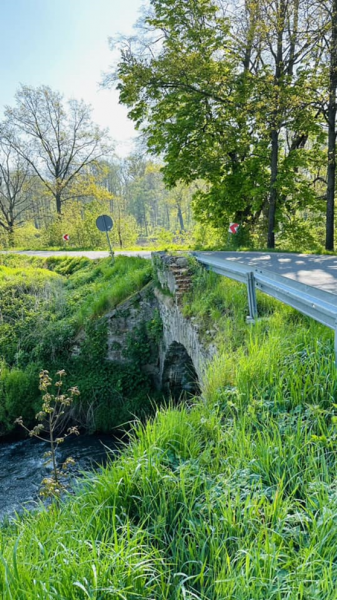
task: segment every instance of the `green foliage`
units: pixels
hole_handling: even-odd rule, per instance
[[[111,265],[111,259],[107,260],[102,264],[105,266],[98,266],[95,274],[94,270],[91,276],[96,277],[100,274],[101,278],[93,285],[91,294],[86,294],[86,299],[83,303],[79,315],[79,321],[82,323],[88,319],[100,316],[109,310],[113,309],[121,302],[146,285],[151,280],[151,264],[143,259],[137,258],[133,258],[125,260],[125,257],[118,257],[114,265]],[[114,280],[113,287],[106,284],[110,280]],[[130,268],[131,264],[133,268]]]
[[[73,405],[82,424],[93,430],[97,429],[107,431],[128,421],[138,414],[142,419],[149,408],[149,396],[151,392],[151,379],[139,369],[139,365],[123,366],[107,361],[107,322],[100,317],[146,285],[151,280],[151,263],[143,259],[118,257],[113,266],[110,259],[95,261],[74,257],[39,259],[15,256],[2,256],[0,268],[0,292],[2,300],[0,330],[1,383],[0,394],[0,418],[2,434],[13,430],[13,421],[21,415],[28,427],[32,425],[34,417],[39,408],[40,401],[36,382],[38,373],[43,366],[53,373],[67,366],[70,386],[77,385],[81,391],[81,398]],[[79,339],[81,343],[81,351],[79,355],[74,351]],[[143,343],[152,343],[151,335],[147,335]],[[147,351],[146,345],[143,349],[145,357]]]
[[[69,233],[69,241],[63,246],[73,248],[92,248],[104,250],[108,249],[106,234],[99,231],[96,226],[96,220],[99,215],[104,214],[110,214],[110,204],[105,200],[96,200],[84,205],[77,203],[75,206],[71,204],[63,210],[62,216],[55,216],[49,225],[43,230],[43,234],[40,238],[40,248],[54,246],[61,246],[62,242],[62,237],[64,233]],[[122,215],[118,222],[123,247],[133,246],[136,242],[137,238],[137,227],[136,222],[131,215]],[[117,230],[115,225],[110,234],[112,244],[120,248],[120,241]],[[32,246],[28,238],[25,245]]]
[[[162,338],[163,328],[163,324],[160,315],[159,310],[156,310],[154,314],[153,319],[147,323],[147,332],[150,339],[154,342],[158,344]]]
[[[263,318],[252,327],[244,322],[247,311],[244,286],[196,269],[193,292],[184,307],[187,313],[198,318],[200,325],[211,318],[217,327],[221,345],[217,357],[208,368],[202,399],[196,399],[191,406],[168,407],[145,425],[135,427],[130,443],[117,460],[98,473],[90,475],[75,495],[57,507],[28,515],[0,531],[0,590],[4,600],[22,600],[38,597],[77,599],[87,597],[157,599],[169,600],[237,598],[241,600],[334,600],[337,578],[335,561],[336,533],[334,518],[336,512],[337,380],[331,332],[275,301],[259,295],[258,302]]]
[[[227,246],[227,242],[228,238],[227,233],[221,226],[217,227],[209,222],[205,222],[201,223],[197,223],[194,229],[193,234],[193,240],[195,249],[223,248]]]
[[[148,148],[151,154],[164,157],[164,180],[170,186],[195,183],[193,206],[195,220],[226,232],[230,220],[240,223],[253,233],[263,235],[265,246],[268,227],[268,247],[275,247],[274,235],[283,221],[299,213],[303,219],[307,210],[324,214],[325,207],[321,202],[327,185],[322,176],[327,165],[325,96],[329,87],[326,66],[329,62],[329,41],[323,53],[326,60],[317,57],[317,40],[311,30],[314,21],[321,35],[331,34],[331,16],[326,7],[311,4],[306,1],[270,3],[266,0],[237,3],[224,12],[221,0],[197,0],[191,3],[181,0],[152,0],[152,9],[138,25],[140,32],[133,39],[132,47],[126,53],[121,43],[119,65],[106,84],[117,84],[121,102],[128,107],[130,117],[147,138]]]
[[[29,364],[25,369],[21,369],[14,367],[11,370],[3,361],[0,365],[0,435],[10,432],[15,428],[14,421],[20,414],[26,422],[32,422],[36,413],[40,406],[38,390],[38,378],[39,366],[33,363]]]
[[[147,322],[142,322],[128,335],[126,347],[124,351],[124,356],[132,361],[133,365],[140,367],[145,365],[152,361],[154,363],[156,358],[153,354],[158,352],[158,345],[162,337],[162,321],[158,310],[157,309],[152,320]]]
[[[70,200],[63,206],[62,215],[55,214],[49,204],[51,199],[46,198],[38,187],[34,201],[38,211],[38,216],[27,210],[23,225],[15,225],[14,240],[16,248],[33,250],[54,249],[108,250],[106,234],[101,232],[96,228],[96,217],[102,213],[111,215],[115,224],[109,235],[113,246],[118,249],[135,248],[138,240],[147,246],[162,247],[190,246],[193,224],[191,205],[193,186],[178,186],[172,190],[165,189],[160,163],[155,163],[138,156],[131,156],[124,160],[104,161],[94,167],[94,174],[88,177],[98,182],[99,186],[92,184],[92,196],[87,197],[78,190],[79,196],[75,200]],[[7,231],[0,231],[0,247],[10,249]],[[70,235],[69,241],[64,242],[62,237],[65,232]]]
[[[315,218],[311,218],[305,221],[302,220],[297,216],[290,220],[282,224],[282,228],[280,233],[278,236],[278,243],[282,249],[296,252],[299,248],[303,251],[322,253],[322,248],[321,244],[323,239],[324,225],[323,221],[317,213]]]

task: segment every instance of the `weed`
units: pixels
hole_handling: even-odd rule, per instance
[[[42,401],[42,407],[36,417],[39,423],[30,431],[24,423],[22,416],[17,418],[15,422],[28,432],[30,437],[34,437],[42,441],[47,441],[50,445],[50,450],[44,454],[44,458],[48,460],[45,465],[52,463],[52,476],[43,480],[40,494],[44,497],[50,497],[58,500],[62,491],[65,487],[62,480],[67,473],[68,466],[74,462],[72,458],[68,457],[61,467],[62,473],[57,465],[56,450],[58,446],[64,442],[65,438],[73,434],[79,435],[78,427],[73,426],[63,431],[64,424],[67,420],[67,415],[75,397],[79,395],[79,391],[77,387],[70,388],[67,393],[62,393],[63,378],[66,374],[64,370],[57,372],[58,379],[55,383],[56,393],[52,394],[49,389],[53,383],[48,371],[42,370],[39,376],[39,390],[43,392]],[[47,435],[47,439],[42,436]]]

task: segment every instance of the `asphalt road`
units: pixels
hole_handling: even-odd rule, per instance
[[[93,260],[100,258],[106,258],[110,255],[108,251],[11,251],[13,252],[2,251],[0,254],[5,254],[12,253],[22,255],[41,257],[62,256],[66,256],[85,257]],[[137,256],[148,259],[151,258],[151,251],[126,251],[120,252],[116,251],[115,255],[133,256]]]
[[[219,252],[202,252],[201,254],[244,264],[255,267],[259,267],[308,285],[318,288],[331,293],[337,294],[337,256],[295,254],[289,253],[235,252]]]
[[[202,254],[228,260],[240,262],[244,264],[269,270],[302,283],[313,286],[332,293],[337,294],[337,256],[311,255],[284,253],[240,252],[226,252],[222,251],[212,252],[204,251]],[[46,257],[53,256],[63,256],[67,255],[87,257],[91,259],[109,257],[109,252],[97,251],[60,251],[56,252],[42,251],[21,251],[16,254],[21,254]],[[151,251],[136,251],[134,252],[116,252],[115,255],[138,256],[149,259],[151,256]]]

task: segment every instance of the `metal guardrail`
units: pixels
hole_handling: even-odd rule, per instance
[[[210,270],[227,277],[247,284],[249,311],[248,321],[254,322],[258,315],[256,296],[256,288],[290,306],[333,330],[335,334],[335,361],[337,366],[337,295],[332,294],[305,284],[300,283],[291,279],[257,267],[253,267],[232,261],[213,258],[194,252],[193,256]]]

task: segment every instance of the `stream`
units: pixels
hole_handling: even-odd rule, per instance
[[[47,442],[41,442],[35,439],[29,439],[13,442],[0,442],[0,522],[6,517],[14,516],[15,511],[19,513],[24,509],[35,509],[39,501],[39,492],[42,480],[51,475],[51,465],[45,466],[46,459],[42,457],[50,448]],[[90,436],[85,434],[77,437],[71,436],[57,448],[57,461],[60,466],[70,455],[75,461],[75,465],[71,469],[69,477],[70,487],[74,485],[81,472],[99,468],[106,463],[109,457],[113,457],[117,452],[117,444],[115,439],[108,435]]]

